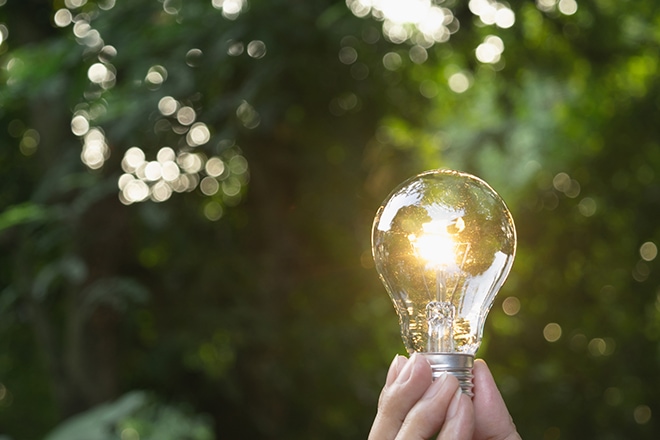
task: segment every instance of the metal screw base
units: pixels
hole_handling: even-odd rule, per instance
[[[469,354],[457,353],[422,353],[431,365],[434,380],[443,373],[447,372],[455,376],[458,380],[463,393],[471,397],[474,395],[472,391],[473,386],[473,378],[472,369],[474,361],[474,356]]]

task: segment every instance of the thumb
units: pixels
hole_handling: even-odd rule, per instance
[[[473,400],[475,415],[475,427],[474,440],[520,440],[521,438],[518,433],[504,401],[496,385],[492,375],[487,365],[484,361],[479,359],[475,361],[473,369],[474,379],[474,396]]]

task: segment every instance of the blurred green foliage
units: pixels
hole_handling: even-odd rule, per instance
[[[383,37],[380,20],[353,15],[342,0],[251,0],[240,14],[223,14],[218,0],[60,1],[0,1],[0,434],[16,440],[42,438],[65,419],[138,390],[150,390],[166,409],[170,402],[184,402],[192,408],[176,415],[199,427],[201,439],[212,422],[216,438],[366,438],[390,358],[403,351],[395,315],[370,261],[370,227],[374,213],[391,188],[414,173],[436,167],[460,169],[483,177],[504,197],[513,213],[519,232],[518,260],[487,321],[485,341],[477,355],[487,359],[524,439],[653,439],[659,430],[660,302],[657,250],[660,240],[660,157],[659,6],[652,0],[579,2],[576,13],[564,14],[571,1],[510,2],[517,21],[506,29],[482,23],[463,1],[444,1],[461,26],[447,41],[421,49],[411,42],[394,43]],[[217,178],[218,191],[188,190],[160,202],[121,203],[117,186],[125,152],[137,145],[151,162],[163,146],[222,160],[229,170]],[[193,129],[158,110],[159,101],[168,96],[192,110],[208,130],[208,139],[193,148],[185,137]],[[70,123],[79,114],[102,135],[107,148],[98,167],[91,169],[80,159],[86,131]],[[477,61],[474,50],[490,35],[499,36],[504,48],[501,60],[490,64]],[[131,427],[142,439],[162,428],[158,418],[143,412]],[[467,81],[467,89],[451,89],[452,78]]]

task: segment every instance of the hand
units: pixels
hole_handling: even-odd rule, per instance
[[[415,353],[408,359],[402,356],[395,357],[389,370],[386,381],[378,403],[378,411],[369,436],[369,440],[417,439],[460,440],[519,440],[520,438],[487,366],[483,361],[477,360],[473,368],[474,380],[474,396],[473,400],[461,392],[458,381],[452,374],[443,374],[433,382],[430,366],[423,356]]]

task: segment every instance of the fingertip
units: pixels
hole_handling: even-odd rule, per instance
[[[491,372],[486,362],[482,359],[478,359],[474,361],[473,370],[473,381],[475,388],[487,388],[489,389],[495,387],[495,382]]]
[[[447,417],[437,440],[467,440],[472,439],[475,428],[475,414],[471,399],[458,388],[454,395],[447,411]]]
[[[502,438],[509,438],[509,436],[515,434],[516,430],[503,398],[485,361],[480,359],[475,361],[473,368],[474,380],[474,396],[473,401],[476,420],[475,429],[475,436],[478,438],[489,438],[493,437]]]
[[[386,379],[386,386],[392,384],[396,379],[405,365],[408,360],[406,357],[396,354],[390,365]]]

